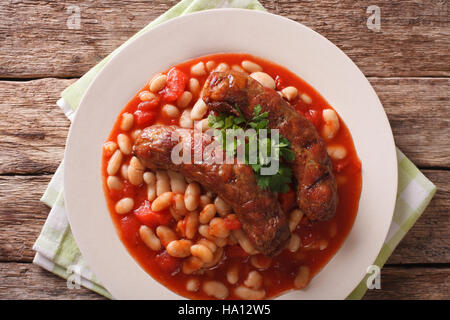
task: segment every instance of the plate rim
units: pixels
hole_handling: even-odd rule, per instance
[[[110,65],[114,64],[117,59],[126,52],[126,48],[134,43],[141,41],[150,33],[155,33],[164,28],[169,24],[173,24],[183,20],[192,19],[206,15],[219,14],[229,12],[240,14],[252,15],[271,16],[275,18],[304,28],[326,41],[330,46],[330,44],[358,70],[364,78],[377,101],[376,101],[381,109],[389,131],[387,132],[390,139],[391,155],[393,154],[395,159],[395,179],[392,180],[396,183],[392,187],[395,192],[394,200],[391,205],[391,210],[389,210],[390,221],[392,222],[396,201],[398,178],[398,170],[394,137],[392,131],[387,115],[379,98],[371,84],[358,67],[342,50],[329,40],[314,30],[302,24],[284,17],[263,11],[229,8],[222,8],[220,9],[214,9],[196,12],[169,20],[151,29],[144,32],[129,43],[123,48],[116,52],[94,78],[87,89],[82,98],[71,125],[69,131],[66,142],[66,148],[64,154],[64,159],[69,159],[71,155],[70,146],[74,143],[71,143],[76,129],[78,116],[90,95],[96,82],[105,72]],[[66,200],[66,210],[70,225],[72,225],[74,218],[70,211],[68,203],[71,201],[71,194],[67,195],[67,190],[71,190],[65,186],[70,180],[69,166],[64,165],[64,197]],[[78,244],[81,231],[72,229],[73,234],[82,255],[86,257],[85,248],[81,248]],[[372,256],[374,262],[378,255],[385,241],[380,241],[377,245],[378,249]],[[353,280],[353,287],[354,289],[364,276],[357,280]],[[345,244],[345,239],[344,242],[333,257],[327,264],[328,265]],[[390,227],[387,227],[383,238],[386,238]],[[135,259],[127,251],[131,259],[137,263]],[[288,293],[285,293],[277,298],[282,298]],[[346,239],[351,236],[351,230]],[[182,297],[168,289],[177,296]],[[346,295],[351,294],[352,289]],[[162,286],[158,281],[154,280],[157,283]],[[319,91],[319,94],[323,95],[323,93]],[[104,287],[109,287],[105,283]],[[307,79],[303,79],[308,83]],[[152,280],[152,276],[148,275]],[[107,290],[112,293],[110,289]]]

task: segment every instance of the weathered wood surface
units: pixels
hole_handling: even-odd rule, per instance
[[[0,261],[7,262],[31,262],[34,256],[32,246],[40,232],[49,210],[44,204],[40,203],[39,199],[44,191],[47,184],[50,180],[51,175],[42,175],[38,176],[0,176]],[[430,205],[390,258],[388,264],[450,263],[450,240],[447,233],[450,228],[449,210],[450,204],[450,189],[448,183],[450,179],[450,171],[434,170],[427,170],[423,172],[437,185],[438,189],[437,193]]]
[[[33,81],[0,81],[0,174],[33,174],[54,172],[62,158],[67,134],[70,123],[62,112],[56,105],[60,92],[75,80],[53,79],[47,78]],[[419,167],[450,167],[450,148],[448,142],[450,138],[450,78],[370,78],[372,83],[382,102],[388,115],[398,147]]]
[[[176,3],[176,0],[156,0],[151,2],[144,0],[88,0],[81,2],[41,1],[4,1],[0,6],[0,18],[2,22],[0,29],[0,78],[75,77],[80,76],[132,35]],[[261,3],[271,12],[279,14],[300,22],[322,34],[335,43],[354,60],[367,76],[448,76],[450,72],[448,42],[449,30],[448,26],[449,8],[448,1],[400,1],[382,0],[374,2],[369,0],[359,1],[348,0],[342,1],[328,0],[318,1],[266,0]],[[366,13],[367,8],[375,3],[381,10],[381,32],[375,32],[367,28],[366,21],[370,14]],[[69,6],[76,3],[81,11],[80,29],[76,30],[67,28],[67,22],[71,14],[67,12]]]
[[[82,287],[78,289],[68,289],[66,280],[59,278],[35,265],[26,263],[0,263],[0,275],[2,275],[2,281],[0,281],[0,299],[103,299],[103,297],[94,293],[91,291]],[[387,267],[382,270],[381,277],[381,290],[369,290],[364,299],[450,299],[450,280],[449,276],[450,272],[450,268],[428,268],[424,267],[414,268],[397,268]]]
[[[75,2],[81,8],[81,29],[70,30],[66,24],[69,14],[66,9],[72,4],[55,1],[14,0],[0,3],[0,80],[0,119],[0,299],[100,299],[100,296],[86,289],[68,290],[65,281],[31,264],[34,254],[32,247],[50,210],[38,201],[62,158],[67,134],[70,123],[55,104],[61,91],[146,24],[175,4],[178,0],[88,0]],[[266,0],[261,2],[270,11],[298,21],[326,36],[352,58],[370,80],[385,107],[398,147],[437,185],[438,191],[427,209],[390,258],[382,273],[382,290],[369,291],[365,299],[449,299],[450,227],[449,215],[450,201],[450,124],[450,96],[449,6],[446,0],[406,1],[334,1]],[[366,27],[367,7],[374,4],[381,8],[381,32],[373,32]]]

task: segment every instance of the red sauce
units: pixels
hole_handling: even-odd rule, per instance
[[[361,165],[355,150],[351,135],[344,122],[340,119],[340,130],[333,139],[326,141],[326,145],[337,144],[346,147],[347,155],[342,161],[333,161],[338,184],[339,204],[334,218],[329,221],[311,224],[304,218],[295,231],[301,239],[302,245],[296,253],[285,250],[272,259],[271,266],[266,270],[260,271],[263,277],[263,287],[266,292],[266,298],[272,298],[294,288],[294,279],[300,266],[308,266],[311,278],[320,271],[339,249],[352,228],[357,213],[362,184],[361,173]],[[123,191],[110,191],[106,185],[107,174],[106,169],[111,154],[105,151],[103,155],[102,170],[105,194],[108,207],[121,239],[129,252],[152,277],[168,288],[185,297],[195,299],[212,299],[200,289],[196,292],[186,291],[186,280],[195,278],[202,281],[209,279],[220,281],[228,286],[230,293],[227,299],[237,299],[232,290],[236,285],[229,284],[226,279],[226,272],[229,266],[237,263],[240,267],[240,285],[251,270],[256,270],[250,263],[248,255],[237,245],[225,247],[224,256],[218,265],[200,275],[185,275],[180,271],[181,259],[170,257],[165,250],[154,252],[145,245],[140,238],[138,231],[142,221],[132,212],[122,216],[115,212],[115,203],[125,196],[134,197],[134,211],[146,202],[146,189],[145,185],[135,186],[125,182]],[[243,60],[254,61],[276,80],[278,91],[288,86],[294,86],[302,93],[306,93],[313,102],[308,104],[298,97],[289,103],[301,113],[311,120],[320,133],[323,125],[322,110],[332,108],[321,95],[303,80],[285,68],[271,62],[246,54],[231,54],[227,53],[198,58],[180,64],[175,67],[189,77],[191,66],[201,61],[215,61],[216,65],[222,62],[232,65],[240,65]],[[159,108],[166,103],[173,103],[174,97],[170,93],[160,92],[159,106],[146,106],[145,110],[151,110],[149,114],[136,115],[132,130],[141,129],[149,125],[158,123],[167,124],[178,124],[178,119],[167,119],[159,112]],[[123,132],[120,127],[123,112],[135,113],[140,103],[139,93],[148,89],[148,83],[126,106],[118,117],[107,141],[117,141],[117,135]],[[187,85],[179,74],[172,77],[179,77],[174,86],[177,92],[181,90],[179,85]],[[280,200],[283,207],[292,206],[291,194]],[[202,87],[208,75],[197,77]],[[194,96],[188,108],[193,106],[199,96]],[[132,155],[124,157],[123,163],[128,164]],[[168,226],[176,228],[176,223],[172,218]],[[227,222],[235,228],[240,226],[234,222]],[[266,260],[268,258],[259,255],[259,259]],[[167,74],[170,69],[162,73]]]

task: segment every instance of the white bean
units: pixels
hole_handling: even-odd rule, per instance
[[[200,225],[198,229],[199,234],[208,239],[214,241],[216,238],[209,234],[209,225]]]
[[[231,207],[224,201],[219,197],[217,197],[214,202],[217,212],[220,216],[224,216],[227,214],[231,213]]]
[[[184,178],[180,173],[172,171],[167,171],[168,175],[170,179],[170,184],[172,192],[184,194],[187,186],[186,182]]]
[[[203,268],[210,268],[218,264],[220,261],[223,255],[223,248],[217,248],[217,249],[213,254],[213,260],[210,262],[203,265]]]
[[[158,212],[163,210],[167,208],[171,205],[173,196],[174,194],[171,192],[165,192],[157,197],[152,203],[151,206],[152,211]]]
[[[257,81],[262,85],[267,88],[274,89],[276,88],[276,84],[274,79],[269,75],[267,73],[261,72],[255,72],[251,74],[250,73],[250,77]]]
[[[117,138],[118,143],[119,147],[123,154],[127,155],[131,154],[132,148],[132,144],[130,138],[125,134],[119,134]]]
[[[184,203],[184,196],[180,194],[176,194],[173,196],[173,200],[171,210],[172,208],[171,212],[174,217],[177,221],[181,219],[181,217],[185,216],[187,214],[187,210]]]
[[[220,63],[215,70],[215,71],[220,72],[225,72],[229,70],[230,70],[230,68],[228,64],[224,63]]]
[[[132,157],[132,158],[128,167],[128,180],[129,180],[131,184],[138,186],[138,185],[142,184],[143,180],[143,171],[145,168],[137,157]]]
[[[340,145],[330,145],[328,146],[327,147],[327,152],[331,158],[337,160],[341,160],[345,158],[347,154],[347,151],[345,147]]]
[[[119,190],[123,189],[123,185],[121,181],[118,177],[114,176],[108,176],[107,181],[107,185],[110,190]]]
[[[159,238],[156,235],[153,230],[148,227],[144,225],[142,225],[139,230],[139,233],[140,237],[145,244],[151,249],[155,251],[157,251],[161,250],[161,242]]]
[[[228,297],[229,293],[228,288],[222,283],[218,281],[205,281],[203,284],[202,288],[205,293],[210,296],[212,296],[218,299],[224,299]]]
[[[108,175],[112,176],[116,174],[120,167],[123,159],[123,155],[121,151],[117,149],[111,157],[108,163],[107,170]]]
[[[139,93],[139,97],[141,101],[150,101],[156,99],[156,95],[153,93],[149,91],[146,90]]]
[[[304,93],[303,92],[300,96],[300,97],[306,104],[310,104],[312,103],[312,99],[311,98],[308,94]]]
[[[153,200],[157,197],[156,190],[156,183],[149,183],[147,186],[147,199],[150,201],[155,201]]]
[[[220,238],[225,238],[229,236],[230,232],[228,228],[226,227],[225,220],[221,218],[217,217],[212,219],[209,224],[209,233],[213,236]]]
[[[250,263],[256,268],[260,270],[264,270],[269,268],[271,264],[272,260],[272,258],[266,256],[260,255],[254,255],[250,257]]]
[[[241,64],[243,68],[247,71],[251,73],[255,72],[259,72],[263,70],[263,68],[259,65],[253,62],[248,60],[243,60]]]
[[[197,209],[200,199],[200,186],[195,182],[191,182],[187,187],[185,193],[184,200],[185,198],[185,204],[186,208],[190,211]]]
[[[190,256],[191,254],[190,249],[192,245],[192,241],[184,239],[180,240],[176,240],[172,241],[168,244],[166,249],[168,254],[174,257],[180,258],[184,258]]]
[[[127,164],[123,164],[120,169],[120,173],[123,179],[128,180],[128,166]]]
[[[209,223],[212,218],[214,218],[214,217],[216,213],[216,208],[214,204],[207,204],[202,210],[200,213],[199,218],[199,222],[203,224],[205,224]]]
[[[165,87],[167,80],[167,75],[161,74],[162,75],[158,75],[153,78],[150,83],[149,86],[150,91],[155,92],[157,92],[161,90]]]
[[[289,218],[289,228],[292,233],[297,227],[301,220],[303,216],[303,212],[299,209],[295,209],[290,213]]]
[[[236,265],[231,266],[227,271],[226,277],[228,282],[231,284],[235,284],[238,282],[239,278],[239,267],[236,263]]]
[[[156,233],[159,238],[164,246],[166,247],[169,243],[173,241],[178,240],[178,238],[175,232],[170,228],[166,226],[158,226],[156,229]]]
[[[143,175],[143,179],[146,184],[155,184],[156,182],[156,177],[154,173],[150,171],[145,171]]]
[[[288,250],[292,252],[296,252],[299,248],[301,243],[300,237],[297,234],[293,233],[292,233],[287,245]]]
[[[186,282],[186,290],[188,291],[195,292],[199,290],[200,286],[200,281],[198,279],[194,278],[190,279]]]
[[[200,258],[193,256],[191,256],[189,257],[183,261],[182,270],[183,273],[186,274],[191,274],[196,271],[200,269],[201,269],[204,264],[204,263]]]
[[[200,198],[200,206],[202,209],[207,205],[211,203],[211,198],[207,195],[201,195]]]
[[[195,78],[191,78],[189,81],[189,90],[193,95],[197,95],[199,93],[200,89],[200,85],[199,81]]]
[[[209,61],[205,64],[206,66],[206,68],[208,72],[211,72],[214,68],[216,65],[217,64],[213,61]]]
[[[197,244],[199,244],[203,245],[207,247],[211,250],[212,253],[216,252],[217,248],[216,244],[209,240],[205,239],[201,239],[197,241]]]
[[[127,112],[122,115],[122,118],[120,126],[121,130],[126,131],[130,130],[132,127],[134,122],[134,118],[133,114]]]
[[[137,130],[133,130],[131,134],[131,137],[133,141],[136,141],[140,134],[141,134],[142,130],[140,129],[135,129]]]
[[[169,118],[176,118],[180,116],[180,112],[179,110],[176,106],[169,104],[165,104],[161,109],[162,114]]]
[[[183,111],[180,117],[179,122],[180,127],[188,129],[192,128],[194,123],[192,119],[191,118],[191,109],[187,109]]]
[[[265,296],[265,291],[264,289],[256,290],[248,288],[244,286],[240,286],[234,289],[234,294],[240,298],[242,299],[249,300],[260,300],[264,298]]]
[[[246,280],[244,281],[244,285],[250,288],[255,289],[260,289],[260,288],[262,285],[263,279],[261,275],[258,271],[250,271],[247,276]]]
[[[187,91],[184,91],[182,95],[178,98],[177,102],[177,106],[182,109],[184,109],[188,106],[191,101],[193,96],[191,92]]]
[[[248,238],[242,230],[243,229],[238,229],[240,230],[233,230],[232,232],[234,236],[239,243],[242,249],[247,253],[251,255],[257,254],[258,253]]]
[[[324,109],[322,113],[324,121],[325,122],[323,126],[322,133],[323,138],[327,139],[331,139],[334,138],[339,130],[340,126],[339,119],[335,111],[331,109]]]
[[[205,67],[204,62],[199,62],[191,67],[191,74],[195,76],[202,76],[206,75],[206,71]]]
[[[246,73],[245,71],[241,66],[237,65],[234,65],[230,68],[235,71],[240,72]]]
[[[208,108],[205,102],[200,98],[197,101],[193,107],[191,111],[191,119],[194,120],[201,120],[208,110]]]
[[[308,267],[306,266],[301,266],[299,269],[299,271],[294,281],[294,286],[298,289],[302,289],[306,287],[308,285],[309,281],[309,276],[310,272]]]
[[[196,212],[188,212],[186,215],[185,222],[186,220],[186,238],[191,239],[192,239],[195,237],[198,227],[198,213]]]
[[[168,175],[166,171],[158,170],[157,169],[156,176],[156,190],[157,196],[158,196],[166,192],[171,191],[170,186],[170,180]]]
[[[111,155],[112,154],[116,151],[118,147],[116,143],[112,141],[107,141],[109,142],[104,143],[103,148],[106,153]]]
[[[197,121],[195,122],[195,126],[196,130],[203,132],[207,131],[210,127],[209,126],[209,120],[207,119],[203,119],[199,121]]]
[[[298,93],[298,89],[292,86],[288,86],[290,87],[287,87],[282,90],[281,89],[282,95],[282,96],[286,98],[289,101],[291,101],[297,97]]]
[[[133,209],[134,205],[134,200],[131,198],[126,197],[128,198],[124,198],[118,201],[115,206],[115,211],[119,214],[125,214],[129,212]]]
[[[190,247],[190,251],[192,255],[200,258],[204,263],[208,263],[212,261],[213,259],[213,254],[211,250],[207,247],[201,244],[195,244]]]

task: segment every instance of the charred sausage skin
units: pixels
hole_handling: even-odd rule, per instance
[[[167,169],[179,172],[187,178],[197,181],[207,189],[219,195],[236,213],[242,225],[243,230],[258,251],[269,256],[275,255],[283,248],[290,235],[287,219],[280,207],[275,195],[271,192],[261,190],[258,186],[252,170],[249,166],[237,164],[219,164],[207,163],[204,158],[203,163],[187,163],[175,164],[171,157],[172,151],[180,141],[172,138],[176,134],[186,142],[192,142],[194,131],[173,126],[154,125],[143,130],[136,142],[133,149],[134,155],[139,158],[144,165],[151,169]],[[204,150],[209,143],[209,139],[205,138],[202,142]]]
[[[268,111],[269,125],[270,129],[279,129],[280,134],[289,140],[296,157],[292,164],[292,168],[297,181],[297,203],[299,207],[311,221],[329,220],[334,216],[338,202],[336,181],[334,175],[331,161],[327,153],[324,142],[311,122],[301,115],[292,107],[274,90],[266,88],[243,72],[229,71],[227,72],[212,72],[206,82],[202,91],[202,97],[211,110],[239,115],[235,105],[239,107],[246,119],[252,119],[255,106],[261,105],[263,112]]]

